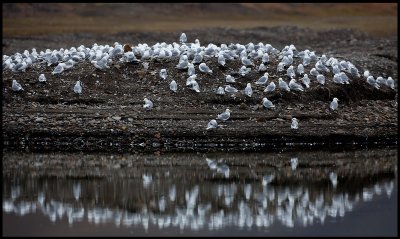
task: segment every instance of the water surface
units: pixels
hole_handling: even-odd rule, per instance
[[[37,153],[3,152],[3,235],[10,236],[197,236],[397,236],[397,149],[382,149],[339,152],[314,151],[309,152],[253,153],[221,153],[199,154],[190,153],[151,155],[107,155],[76,153],[63,154],[53,153],[41,154]]]

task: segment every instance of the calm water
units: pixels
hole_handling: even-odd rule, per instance
[[[343,152],[306,152],[207,154],[126,155],[68,154],[48,154],[3,152],[3,236],[9,236],[162,236],[364,236],[397,236],[397,197],[398,191],[397,176],[397,149]]]

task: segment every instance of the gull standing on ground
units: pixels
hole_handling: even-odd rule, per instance
[[[251,60],[246,57],[242,57],[241,60],[242,64],[245,66],[253,66],[254,64],[250,61]]]
[[[299,75],[303,75],[304,73],[304,66],[301,64],[299,64],[297,68],[297,72]]]
[[[338,98],[334,97],[336,98],[333,98],[333,100],[330,104],[330,107],[333,111],[337,109],[338,107]]]
[[[71,68],[75,65],[75,61],[74,61],[71,59],[66,62],[65,63],[65,67],[64,65],[65,70],[67,70]]]
[[[216,120],[215,119],[213,119],[210,121],[209,122],[207,125],[207,129],[206,127],[207,130],[211,129],[218,128],[218,124]]]
[[[195,74],[195,69],[194,64],[190,63],[188,63],[188,75],[191,76]]]
[[[268,63],[270,59],[269,58],[269,57],[268,53],[264,53],[264,55],[262,57],[262,63]]]
[[[224,88],[220,86],[217,90],[217,95],[224,95],[225,93],[225,92]]]
[[[261,63],[258,68],[258,71],[261,72],[267,71],[267,67],[262,63]]]
[[[150,100],[146,98],[144,98],[145,105],[144,103],[143,107],[144,109],[149,110],[153,108],[153,102]]]
[[[75,93],[79,94],[83,93],[82,92],[81,82],[78,80],[75,85],[73,89]]]
[[[281,62],[279,63],[278,63],[277,67],[277,71],[280,72],[284,71],[284,66],[286,65],[282,62]]]
[[[137,63],[141,62],[137,59],[136,58],[133,52],[131,51],[126,52],[124,53],[122,58],[119,60],[125,62],[132,62]]]
[[[56,54],[52,53],[51,54],[46,60],[48,63],[47,67],[48,66],[50,66],[58,62],[58,56],[57,58]]]
[[[366,72],[365,70],[363,74],[364,78],[366,78],[367,79],[370,75],[370,73],[367,69]]]
[[[386,84],[386,80],[381,76],[379,76],[378,78],[377,76],[376,83],[378,83],[379,85]]]
[[[218,62],[221,66],[225,66],[226,62],[224,57],[223,54],[220,54],[218,58]]]
[[[167,73],[166,69],[161,69],[159,75],[161,79],[165,80],[167,77]]]
[[[192,64],[197,64],[202,62],[203,58],[202,53],[196,53],[193,60],[192,59]]]
[[[289,83],[289,85],[290,89],[300,91],[304,91],[304,89],[300,84],[296,83],[296,80],[292,78]]]
[[[343,72],[340,72],[339,75],[341,79],[344,83],[349,84],[349,79],[347,75]]]
[[[251,83],[247,83],[247,85],[244,91],[245,95],[248,95],[246,96],[251,97],[253,93],[253,91],[251,87]]]
[[[265,88],[264,92],[269,93],[274,91],[276,87],[274,82],[272,82]]]
[[[315,68],[319,71],[330,72],[330,70],[320,61],[318,61],[315,66]]]
[[[332,68],[332,72],[335,74],[339,74],[341,72],[338,66],[337,65],[333,65]]]
[[[179,40],[180,40],[181,43],[185,43],[187,41],[187,37],[185,33],[182,33]]]
[[[264,72],[264,75],[257,80],[256,85],[262,85],[266,84],[268,80],[269,74],[267,71],[265,74]]]
[[[335,74],[333,78],[333,82],[339,84],[344,84],[344,83],[341,77],[340,78],[340,74]]]
[[[350,68],[350,73],[351,73],[353,77],[355,77],[359,78],[360,76],[358,69],[354,66],[352,65]]]
[[[23,90],[22,86],[15,80],[13,80],[12,83],[12,90],[16,92]]]
[[[46,82],[47,80],[44,74],[40,74],[39,78],[39,82]]]
[[[21,71],[25,72],[25,71],[28,66],[28,65],[25,61],[21,61],[23,62],[18,63],[13,67],[13,71]]]
[[[236,89],[236,88],[229,85],[226,85],[225,87],[225,91],[229,93],[235,93],[239,91]]]
[[[313,68],[310,70],[310,74],[316,77],[317,75],[318,77],[319,73],[316,69],[317,68]]]
[[[292,118],[291,129],[298,129],[298,120],[296,118]]]
[[[311,60],[311,58],[307,53],[303,58],[303,60],[302,65],[306,66],[310,64]]]
[[[287,76],[290,78],[294,78],[295,76],[294,68],[291,64],[287,70]]]
[[[341,70],[345,70],[349,68],[349,66],[348,62],[347,62],[343,60],[339,62],[339,68],[340,66]]]
[[[187,78],[186,82],[186,86],[188,86],[192,85],[192,82],[195,81],[195,80],[197,76],[196,74],[192,75],[191,76]]]
[[[225,110],[226,111],[220,114],[218,114],[216,119],[222,120],[225,121],[229,119],[230,117],[231,110],[230,112],[229,108],[228,108]]]
[[[212,74],[213,72],[205,63],[201,63],[199,66],[199,70],[204,73],[207,73]]]
[[[376,82],[373,76],[371,75],[369,75],[367,79],[367,83],[373,86],[377,89],[381,88],[380,87]]]
[[[169,86],[171,91],[176,92],[177,90],[177,84],[175,80],[172,80]]]
[[[325,79],[324,75],[320,74],[318,74],[317,77],[316,76],[318,82],[322,85],[326,84],[325,83]]]
[[[243,76],[247,75],[251,70],[251,68],[246,68],[246,66],[242,66],[239,70],[239,73]]]
[[[103,70],[104,70],[108,68],[110,68],[107,64],[109,56],[107,54],[105,55],[98,61],[94,60],[90,62],[98,69]]]
[[[395,89],[394,83],[394,79],[393,81],[392,77],[388,77],[386,81],[386,85],[392,89]]]
[[[303,76],[302,80],[303,83],[306,87],[307,88],[311,87],[309,86],[310,84],[310,80],[307,74],[304,74],[304,78]]]
[[[188,57],[185,55],[184,54],[181,60],[180,59],[178,65],[176,65],[176,68],[181,69],[187,69],[188,67]]]
[[[62,73],[64,71],[65,63],[59,63],[53,71],[52,73],[53,75]]]
[[[290,66],[293,62],[293,57],[290,55],[286,56],[284,56],[281,62],[284,63],[285,66]]]
[[[190,88],[198,93],[200,92],[200,90],[198,82],[195,80],[193,80],[191,84],[192,88]]]
[[[265,97],[264,97],[262,101],[263,106],[268,109],[275,108],[275,107],[272,102]]]
[[[235,83],[235,78],[230,75],[226,75],[226,79],[225,79],[227,83]]]
[[[288,91],[289,93],[290,89],[287,83],[285,81],[284,82],[282,78],[280,78],[278,79],[279,83],[278,84],[280,89],[283,90]]]

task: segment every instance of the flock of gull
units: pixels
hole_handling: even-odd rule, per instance
[[[286,46],[280,51],[269,44],[260,43],[256,44],[250,43],[246,45],[230,43],[230,45],[222,44],[218,46],[211,43],[206,46],[201,45],[197,38],[194,43],[187,43],[186,33],[182,33],[179,40],[180,44],[176,43],[168,44],[164,42],[149,46],[145,43],[132,47],[127,44],[123,45],[115,42],[113,46],[93,44],[92,49],[82,45],[76,48],[53,50],[48,49],[39,53],[33,48],[31,52],[25,50],[22,54],[18,53],[11,56],[3,55],[3,71],[8,70],[15,72],[24,72],[35,63],[42,63],[48,66],[56,66],[51,74],[58,75],[72,68],[77,64],[84,61],[90,61],[97,70],[108,71],[110,62],[134,63],[138,65],[141,61],[143,66],[147,71],[150,59],[179,59],[176,68],[187,72],[186,86],[196,92],[201,92],[200,85],[196,80],[199,74],[196,70],[203,74],[213,75],[213,71],[204,61],[211,58],[217,58],[220,67],[225,67],[227,61],[231,61],[239,59],[242,65],[236,74],[243,78],[253,70],[264,74],[254,82],[248,82],[246,87],[242,92],[248,97],[252,97],[253,92],[252,85],[265,86],[264,91],[267,95],[272,92],[278,87],[281,92],[297,91],[302,92],[307,90],[311,84],[325,85],[327,80],[339,85],[352,83],[348,74],[355,78],[364,78],[367,83],[378,90],[383,86],[395,89],[395,83],[392,77],[384,78],[380,75],[376,78],[367,70],[361,75],[355,65],[350,62],[332,57],[328,58],[325,54],[318,56],[314,52],[307,49],[299,52],[293,44]],[[240,91],[234,87],[235,79],[234,74],[225,74],[226,85],[218,87],[214,93],[221,95],[228,93],[234,94]],[[231,110],[227,109],[214,119],[210,120],[207,126],[207,130],[219,128],[218,121],[225,121],[230,118]],[[267,70],[273,61],[279,62],[277,66],[277,75],[270,76]],[[174,77],[169,75],[167,69],[160,69],[159,74],[160,80],[164,81]],[[83,94],[83,88],[79,79],[72,88],[76,94]],[[261,103],[267,109],[272,109],[276,106],[265,96]],[[20,83],[13,79],[12,84],[12,90],[16,92],[24,90]],[[334,97],[328,108],[334,111],[338,109],[338,98]],[[151,110],[154,104],[150,99],[144,98],[144,109]],[[171,92],[178,92],[177,82],[172,79],[169,84]],[[297,118],[292,118],[291,129],[298,129],[298,122]],[[47,82],[45,74],[39,74],[38,82]],[[305,69],[306,65],[312,68],[308,73]],[[328,76],[329,71],[333,73],[333,77]],[[260,65],[254,64],[261,59]],[[277,82],[269,78],[278,78]],[[298,60],[299,64],[294,63]]]

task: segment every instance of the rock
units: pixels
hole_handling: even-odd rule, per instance
[[[35,119],[35,122],[40,123],[44,122],[44,118],[43,117],[39,117]]]
[[[274,120],[272,121],[285,122],[285,120],[281,118],[276,118],[271,120]]]
[[[114,116],[111,118],[117,121],[121,120],[121,117],[119,116]]]
[[[257,104],[255,105],[251,105],[250,108],[251,109],[254,111],[258,110],[260,107],[261,106]]]
[[[247,109],[248,106],[244,103],[241,103],[239,106],[239,108],[243,110]]]

